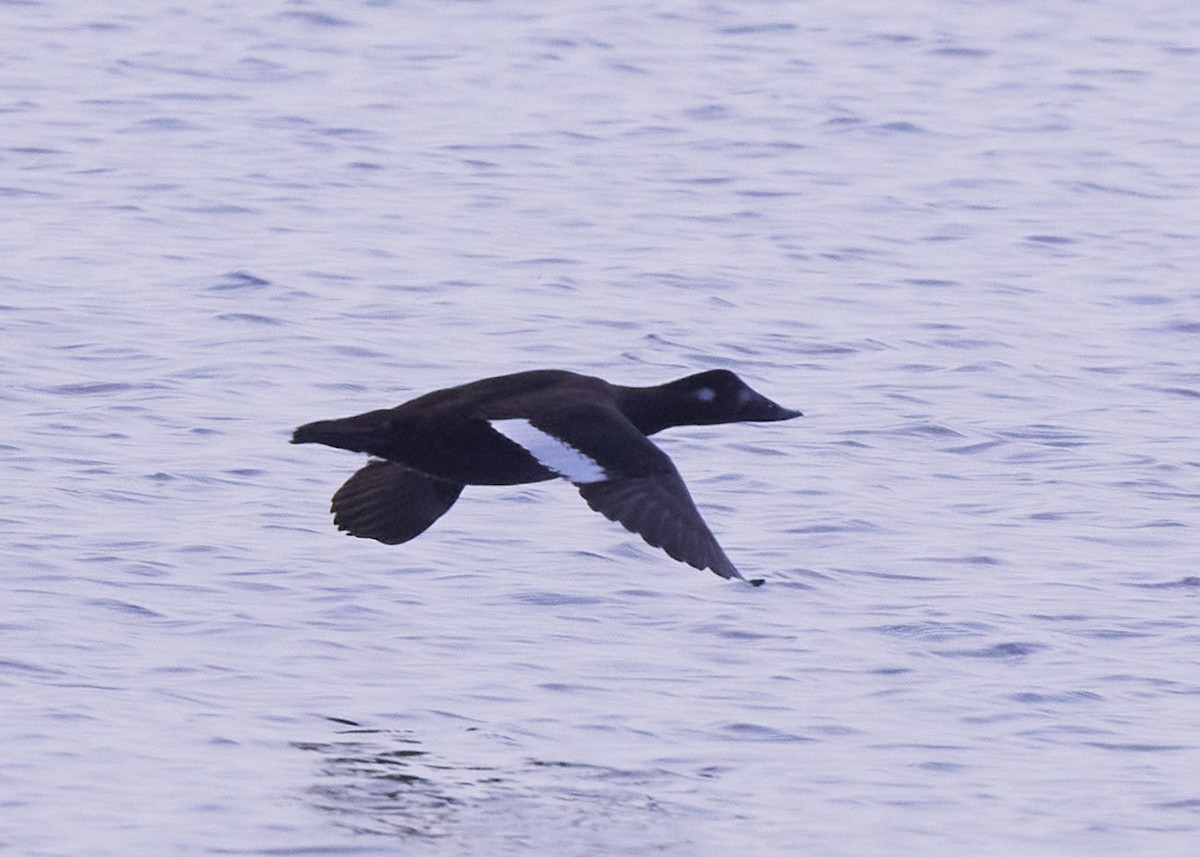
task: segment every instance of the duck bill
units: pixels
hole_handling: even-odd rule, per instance
[[[737,421],[779,421],[792,419],[804,415],[800,411],[786,408],[758,393],[754,393],[743,405],[738,411]]]

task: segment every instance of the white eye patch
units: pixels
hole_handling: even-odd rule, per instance
[[[593,459],[567,443],[535,427],[526,419],[489,420],[492,428],[524,449],[542,465],[574,483],[583,484],[603,481],[609,477],[602,467]]]
[[[716,397],[715,391],[708,387],[700,387],[694,391],[693,395],[700,401],[705,403],[712,402]]]

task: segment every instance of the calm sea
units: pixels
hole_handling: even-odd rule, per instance
[[[696,3],[314,2],[143,4],[3,0],[0,72],[0,462],[0,853],[34,857],[162,855],[629,855],[790,857],[1195,855],[1200,838],[1200,13],[1192,2],[957,2],[953,0]],[[337,534],[327,514],[329,496],[362,462],[347,452],[287,444],[294,425],[396,404],[422,392],[494,374],[552,366],[642,385],[723,366],[806,418],[788,423],[677,429],[659,436],[733,560],[766,587],[735,586],[672,561],[590,510],[567,484],[468,490],[450,515],[413,543],[393,548]]]

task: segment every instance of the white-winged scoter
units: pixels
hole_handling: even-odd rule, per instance
[[[317,443],[375,456],[333,495],[334,524],[351,535],[396,545],[418,536],[451,507],[466,484],[503,485],[535,482],[560,477],[573,483],[590,506],[678,560],[726,578],[743,579],[701,517],[672,461],[647,436],[672,426],[784,420],[802,416],[760,395],[729,370],[711,370],[653,387],[622,387],[597,378],[559,370],[536,370],[490,378],[423,395],[397,407],[303,425],[295,430],[292,443]]]

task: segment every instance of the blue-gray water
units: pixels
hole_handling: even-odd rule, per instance
[[[0,197],[3,606],[0,610],[0,852],[24,855],[831,855],[1193,855],[1200,840],[1200,203],[1200,16],[1192,3],[1009,2],[473,3],[62,3],[0,2]],[[589,510],[567,484],[472,490],[424,537],[394,548],[338,535],[326,514],[329,495],[362,462],[350,453],[286,443],[293,425],[395,404],[421,392],[501,372],[560,366],[627,383],[653,383],[720,365],[806,417],[790,423],[677,429],[660,436],[735,563],[770,582],[756,591],[677,564]]]

